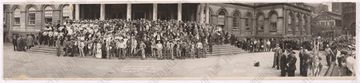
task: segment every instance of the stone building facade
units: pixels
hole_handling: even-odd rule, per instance
[[[233,34],[241,38],[248,38],[253,37],[263,39],[282,38],[286,38],[305,39],[310,37],[311,35],[310,31],[311,7],[301,3],[267,3],[245,4],[216,4],[212,3],[214,4],[209,4],[209,7],[211,16],[210,23],[218,26],[223,28]]]
[[[342,12],[343,18],[342,16],[343,21],[343,25],[344,33],[348,35],[355,36],[356,34],[356,18],[355,20],[356,16],[356,3],[346,2],[347,3],[343,3],[342,6]]]
[[[127,3],[123,4],[4,4],[4,16],[6,28],[4,31],[8,33],[35,33],[40,31],[48,25],[55,24],[60,24],[67,19],[79,20],[84,19],[97,19],[101,20],[118,18],[116,19],[138,19],[143,18],[151,20],[155,20],[159,19],[164,20],[175,19],[183,21],[196,21],[200,23],[214,24],[218,27],[220,27],[239,38],[259,38],[263,39],[278,38],[290,38],[305,39],[311,36],[310,29],[310,22],[312,10],[310,6],[302,3],[168,3],[164,4],[160,3],[148,3],[144,4],[134,3],[135,4]]]
[[[311,26],[313,27],[311,31],[312,31],[313,36],[321,36],[327,38],[333,38],[334,36],[338,36],[343,33],[342,19],[342,15],[341,15],[337,13],[328,11],[324,11],[317,16],[312,19],[313,24],[312,22]]]

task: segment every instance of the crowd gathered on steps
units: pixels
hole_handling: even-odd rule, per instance
[[[133,57],[140,56],[143,60],[147,57],[155,57],[161,59],[167,59],[184,58],[188,57],[195,58],[206,57],[205,54],[212,51],[211,47],[215,44],[224,43],[223,40],[229,41],[227,40],[224,34],[229,34],[219,28],[210,25],[193,22],[184,22],[172,20],[161,20],[153,21],[141,19],[139,20],[130,20],[112,19],[108,20],[88,20],[68,21],[61,25],[61,24],[49,26],[40,32],[35,36],[32,34],[27,34],[31,36],[13,35],[13,40],[14,50],[21,51],[25,51],[36,45],[46,45],[56,47],[58,56],[78,56],[82,57],[89,56],[93,56],[97,58],[116,58],[123,59],[127,57]]]
[[[184,22],[172,20],[161,20],[153,21],[141,19],[139,20],[131,20],[111,19],[109,20],[87,20],[67,21],[62,24],[53,25],[49,26],[37,34],[28,34],[24,35],[18,34],[13,34],[12,40],[15,51],[25,51],[30,49],[36,45],[46,45],[57,49],[56,56],[83,57],[91,57],[107,59],[115,58],[122,59],[129,57],[139,57],[143,59],[149,58],[166,59],[198,58],[205,57],[207,53],[212,53],[212,49],[213,45],[228,44],[241,48],[249,52],[266,52],[270,51],[274,52],[273,67],[281,71],[281,76],[294,76],[296,68],[297,68],[295,64],[297,59],[296,54],[293,50],[299,50],[300,66],[300,74],[303,76],[319,76],[319,74],[323,65],[319,61],[324,60],[319,55],[319,51],[324,51],[325,59],[327,63],[326,66],[330,66],[332,63],[342,68],[343,75],[354,75],[353,62],[355,60],[354,51],[354,39],[350,40],[346,39],[328,40],[322,40],[319,38],[308,41],[302,41],[293,39],[263,39],[257,38],[239,39],[233,34],[228,33],[220,28],[213,25],[196,23],[197,22]]]

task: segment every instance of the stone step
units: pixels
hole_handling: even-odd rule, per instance
[[[211,54],[206,54],[209,55],[229,55],[243,53],[247,51],[242,50],[244,49],[238,48],[237,47],[227,44],[229,45],[215,45],[213,48],[213,53]],[[55,47],[43,46],[37,46],[32,48],[28,51],[30,52],[37,53],[43,53],[56,54],[56,49]]]
[[[29,50],[27,50],[31,53],[45,53],[52,54],[56,54],[56,48],[55,47],[43,46],[36,46],[34,47],[33,47]]]

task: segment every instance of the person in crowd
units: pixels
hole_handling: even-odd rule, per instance
[[[140,52],[142,59],[145,59],[146,57],[145,53],[145,49],[146,45],[144,41],[140,41],[139,47],[140,51]]]
[[[280,67],[279,62],[279,61],[281,54],[282,50],[279,46],[279,44],[277,44],[273,51],[274,53],[273,64],[272,68],[277,68],[275,69],[279,70],[279,65]]]
[[[162,49],[163,51],[163,46],[161,42],[159,40],[156,45],[157,47],[157,58],[159,59],[163,59],[163,52]]]
[[[327,66],[330,66],[332,62],[332,59],[334,55],[334,53],[330,47],[328,46],[330,45],[326,45],[325,48],[325,54],[326,58]]]
[[[17,34],[13,34],[12,37],[12,41],[14,49],[14,51],[18,51],[19,47],[18,49],[18,42],[17,41],[19,37]]]
[[[299,60],[300,64],[300,75],[304,76],[304,71],[306,70],[304,66],[305,66],[305,62],[306,63],[304,58],[305,54],[305,49],[302,47],[300,47],[299,54],[299,58],[300,62]]]
[[[100,59],[101,57],[102,59],[102,48],[101,50],[102,46],[101,42],[97,40],[98,41],[95,41],[94,45],[95,43],[96,54],[95,52],[95,57]]]
[[[198,58],[206,57],[205,55],[204,57],[203,50],[203,45],[201,41],[198,41],[196,44],[196,54]]]
[[[56,40],[55,46],[56,44],[56,48],[57,52],[56,50],[56,54],[58,57],[62,56],[61,53],[62,46],[61,45],[60,40]]]
[[[30,50],[32,46],[33,48],[34,44],[34,38],[29,34],[27,34],[26,43],[28,44],[26,45],[28,50]]]
[[[287,59],[289,53],[288,50],[281,50],[283,51],[280,57],[280,64],[281,76],[284,77],[287,75],[288,68],[287,63],[288,60]]]
[[[288,64],[287,72],[289,77],[294,77],[295,76],[296,64],[297,59],[295,55],[295,52],[293,51],[289,51],[291,52],[287,58],[287,66]]]

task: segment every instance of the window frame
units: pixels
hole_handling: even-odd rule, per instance
[[[20,8],[16,8],[15,10],[14,8],[13,16],[14,14],[13,18],[14,22],[13,20],[13,25],[20,25],[21,17],[21,12]],[[18,16],[17,14],[18,11]],[[18,20],[17,21],[17,19],[18,19]]]
[[[36,23],[36,13],[37,13],[35,8],[33,7],[29,7],[27,10],[27,20],[26,21],[27,25],[35,25]],[[32,14],[34,16],[32,20]]]
[[[262,13],[261,15],[259,15],[257,19],[257,23],[258,27],[257,28],[257,32],[264,32],[265,28],[265,17]],[[261,16],[262,18],[263,19],[260,18]]]
[[[278,22],[277,24],[278,20],[278,15],[276,13],[272,13],[270,16],[270,25],[271,29],[268,31],[273,32],[277,32],[278,30],[278,25],[277,27]],[[273,21],[273,18],[277,20]],[[273,17],[274,16],[276,17]]]
[[[53,22],[53,12],[54,14],[53,9],[51,6],[46,6],[44,9],[43,15],[44,13],[44,18],[43,19],[46,25],[52,24]],[[49,22],[48,19],[52,20]],[[49,14],[48,15],[48,13],[49,13]]]
[[[36,12],[28,12],[28,25],[35,25],[36,23]],[[34,18],[33,16],[33,20],[31,16],[33,13]]]

